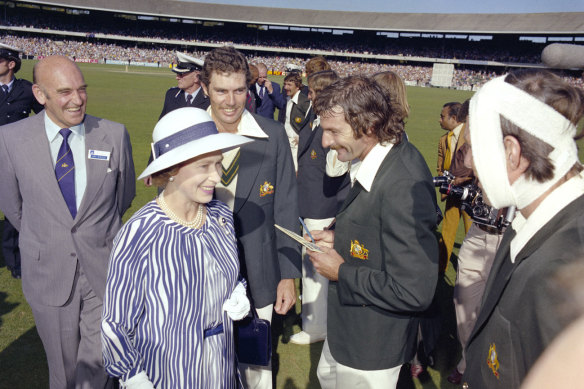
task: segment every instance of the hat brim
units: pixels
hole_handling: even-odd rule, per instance
[[[175,73],[182,74],[189,73],[200,69],[183,68],[173,67],[171,70]]]
[[[192,141],[176,148],[171,151],[160,156],[151,162],[138,178],[139,181],[156,173],[183,162],[201,155],[216,151],[220,151],[224,152],[239,146],[252,142],[254,140],[240,135],[226,133],[220,133],[209,135],[203,138]]]

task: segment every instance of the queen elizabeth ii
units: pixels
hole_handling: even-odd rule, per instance
[[[165,115],[157,124],[153,133],[153,160],[139,178],[152,176],[153,183],[164,189],[156,199],[148,203],[133,215],[116,236],[109,265],[102,323],[102,343],[105,366],[108,374],[119,378],[123,386],[130,388],[236,388],[240,382],[234,360],[233,321],[242,319],[250,311],[244,282],[239,275],[239,266],[232,214],[226,205],[213,198],[215,186],[221,178],[222,152],[250,142],[247,138],[232,134],[219,134],[211,118],[205,111],[194,108],[182,108]]]

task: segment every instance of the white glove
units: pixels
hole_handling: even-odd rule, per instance
[[[125,382],[121,380],[120,381],[122,388],[133,389],[155,389],[152,383],[149,379],[145,371],[141,371],[141,372],[137,374],[130,378]]]
[[[238,282],[230,297],[225,301],[223,305],[223,309],[231,319],[235,321],[243,319],[249,312],[250,308],[250,304],[249,300],[246,295],[246,289],[242,282]]]

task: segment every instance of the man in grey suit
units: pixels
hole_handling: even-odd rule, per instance
[[[383,389],[396,387],[401,365],[412,358],[414,351],[414,342],[418,329],[418,314],[429,306],[433,297],[438,275],[438,246],[433,232],[436,222],[436,199],[431,175],[423,157],[404,135],[404,123],[392,109],[379,86],[366,77],[349,77],[336,82],[319,93],[314,102],[315,113],[321,116],[322,145],[338,151],[338,160],[346,162],[359,158],[360,162],[358,169],[351,169],[352,188],[336,217],[336,231],[314,231],[313,235],[317,243],[323,247],[323,254],[308,250],[316,271],[330,280],[328,291],[327,336],[317,370],[322,389],[367,387]]]
[[[101,356],[100,323],[108,260],[114,237],[121,225],[121,218],[135,196],[135,176],[129,137],[123,125],[85,114],[87,98],[85,81],[80,69],[66,57],[52,56],[37,63],[33,72],[33,94],[46,109],[35,116],[0,128],[0,208],[20,233],[23,292],[33,311],[35,322],[47,356],[51,388],[99,388],[112,387],[113,382],[105,373]]]
[[[294,231],[299,230],[299,217],[296,181],[289,145],[282,125],[273,120],[250,113],[245,109],[247,91],[251,75],[244,55],[230,47],[220,47],[207,54],[201,75],[202,86],[209,98],[211,104],[208,110],[220,132],[234,133],[252,138],[254,142],[224,153],[222,179],[215,191],[217,198],[229,205],[233,212],[241,265],[241,272],[248,281],[252,299],[259,316],[270,321],[274,310],[279,314],[286,314],[296,301],[294,279],[301,277],[301,260],[299,247],[293,240],[275,231],[274,223]],[[271,366],[264,367],[239,364],[246,388],[272,388]]]

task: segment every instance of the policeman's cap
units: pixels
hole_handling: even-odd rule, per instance
[[[176,73],[183,74],[198,70],[199,72],[202,68],[204,61],[180,52],[177,52],[177,65],[171,70]]]

